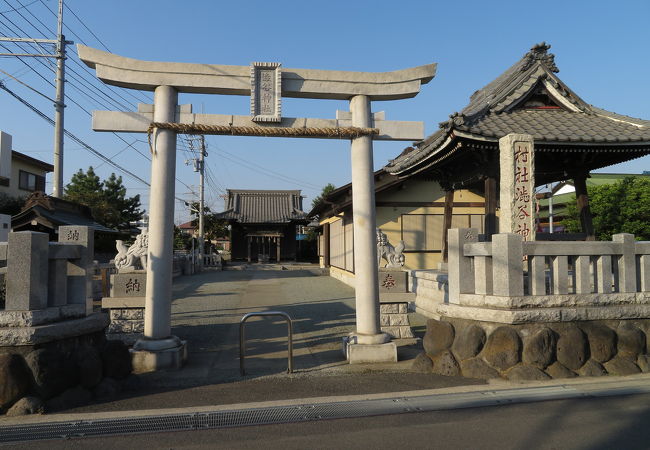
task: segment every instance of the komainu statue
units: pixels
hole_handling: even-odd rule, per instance
[[[403,253],[405,246],[404,241],[400,240],[398,245],[395,247],[389,243],[387,236],[377,227],[377,245],[378,267],[381,267],[382,258],[385,259],[387,263],[384,267],[389,268],[399,268],[403,266],[405,262],[405,257]]]
[[[141,266],[140,269],[146,269],[147,265],[148,243],[148,231],[145,227],[136,238],[133,244],[128,249],[122,240],[116,240],[116,249],[119,251],[114,260],[116,269],[120,272],[125,272],[138,269],[137,265]]]

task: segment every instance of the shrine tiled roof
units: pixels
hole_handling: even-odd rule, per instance
[[[589,148],[599,150],[614,146],[625,146],[627,152],[650,152],[650,121],[621,115],[589,105],[568,88],[557,76],[558,69],[554,61],[554,55],[548,52],[549,46],[544,43],[535,46],[520,60],[493,81],[472,95],[469,104],[461,111],[450,115],[449,120],[440,124],[440,129],[416,145],[414,149],[409,148],[385,166],[387,172],[396,175],[421,172],[445,158],[457,148],[455,142],[461,138],[497,143],[498,139],[510,133],[532,134],[536,144],[566,146],[591,144]]]
[[[226,204],[226,211],[216,214],[217,218],[236,221],[242,223],[288,223],[294,220],[306,220],[306,213],[302,211],[302,198],[300,190],[233,190],[229,189]]]
[[[17,229],[35,222],[55,229],[62,225],[67,225],[88,226],[94,228],[95,231],[105,233],[118,233],[118,230],[108,228],[96,222],[92,216],[90,209],[86,206],[68,201],[58,198],[48,196],[41,192],[34,192],[27,199],[23,210],[18,214],[12,217],[12,228]]]

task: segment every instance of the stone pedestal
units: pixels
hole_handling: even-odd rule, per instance
[[[344,342],[344,351],[346,358],[350,364],[375,363],[392,363],[397,362],[397,346],[395,342],[389,342],[381,344],[358,344],[352,343],[350,338],[347,338]]]
[[[107,330],[107,339],[113,339],[120,340],[128,345],[132,345],[138,340],[143,338],[144,326],[144,315],[145,299],[143,295],[142,297],[111,297],[102,299],[102,309],[109,309],[110,323]]]
[[[156,371],[166,369],[179,369],[184,365],[187,360],[187,342],[182,340],[175,336],[170,336],[169,338],[156,340],[144,339],[138,340],[131,351],[133,368],[134,373],[142,373]]]
[[[414,336],[410,327],[408,315],[408,302],[415,302],[415,294],[408,292],[408,272],[402,270],[381,268],[378,273],[380,305],[380,321],[381,331],[396,339],[407,338],[413,338]]]
[[[146,284],[147,286],[146,271],[142,270],[135,270],[128,272],[110,275],[110,297],[102,298],[102,309],[108,310],[111,322],[107,330],[107,338],[120,340],[128,345],[132,345],[139,339],[144,338],[144,319]]]
[[[415,294],[410,293],[380,294],[380,319],[382,332],[386,333],[392,337],[397,339],[408,338],[413,338],[414,335],[411,329],[408,314],[408,302],[415,302]]]

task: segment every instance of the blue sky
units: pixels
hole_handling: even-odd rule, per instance
[[[465,107],[471,94],[498,76],[537,43],[545,41],[552,46],[561,79],[588,103],[622,114],[650,120],[650,26],[650,3],[646,0],[617,1],[406,1],[249,1],[245,2],[148,0],[110,1],[66,0],[64,16],[66,38],[121,55],[146,60],[246,65],[253,61],[281,62],[283,67],[362,71],[389,71],[438,62],[438,75],[414,99],[373,103],[373,111],[386,111],[387,119],[425,122],[425,135],[433,133],[448,115]],[[206,197],[212,210],[222,210],[224,189],[302,189],[307,209],[324,184],[344,185],[350,181],[349,141],[211,136],[207,138],[209,175]],[[118,164],[148,180],[150,176],[146,135],[116,135],[92,132],[90,118],[73,100],[89,111],[99,109],[135,109],[135,102],[151,102],[151,94],[118,89],[107,90],[75,61],[77,55],[70,52],[66,128]],[[53,128],[5,92],[0,90],[0,129],[14,136],[14,149],[52,163]],[[0,32],[6,36],[54,37],[56,18],[46,7],[56,12],[57,0],[0,0]],[[0,57],[0,69],[53,98],[53,71],[33,59],[24,59],[31,69],[14,57]],[[181,95],[180,103],[192,103],[196,112],[223,114],[249,114],[249,98],[237,96]],[[64,177],[66,184],[74,172],[92,165],[103,179],[118,171],[75,143],[66,139]],[[349,109],[344,101],[283,99],[284,116],[334,118],[337,109]],[[198,191],[198,175],[184,162],[195,156],[182,146],[177,155],[177,197],[189,199]],[[52,103],[0,72],[4,85],[52,117]],[[375,142],[375,168],[380,168],[409,144],[402,142]],[[650,169],[650,156],[607,169],[611,171],[635,173]],[[145,209],[148,201],[148,187],[124,175],[130,195],[141,194]],[[176,222],[187,219],[187,208],[176,202]],[[25,52],[14,45],[5,44],[10,52]]]

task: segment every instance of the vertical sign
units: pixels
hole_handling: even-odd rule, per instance
[[[251,64],[251,112],[252,120],[256,122],[281,122],[281,74],[280,63],[269,63],[255,62]]]
[[[534,145],[532,136],[523,134],[509,134],[499,140],[500,160],[500,233],[517,233],[526,241],[535,240],[535,232],[534,189],[535,185],[534,174]]]

